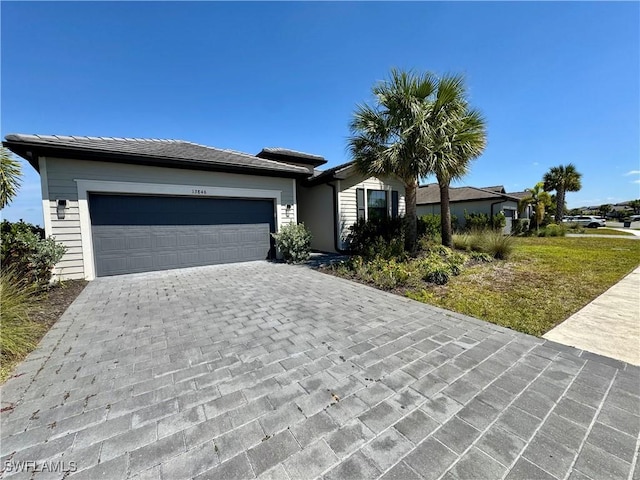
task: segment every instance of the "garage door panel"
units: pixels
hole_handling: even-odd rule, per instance
[[[157,266],[159,270],[177,268],[179,268],[178,254],[175,252],[171,252],[167,253],[160,253],[155,255],[156,261]]]
[[[153,268],[154,264],[153,260],[153,256],[149,254],[142,255],[133,255],[128,258],[129,262],[128,266],[131,271],[136,272],[141,272],[148,271]]]
[[[126,246],[127,250],[134,251],[149,251],[152,245],[151,236],[151,232],[146,232],[146,234],[137,233],[132,235],[131,236],[130,232],[126,239]]]
[[[171,205],[172,198],[101,195],[90,195],[90,208],[96,271],[98,276],[113,275],[253,260],[262,260],[269,257],[271,246],[270,233],[273,229],[273,202],[269,200],[257,200],[221,199],[191,199],[179,198],[178,207]],[[185,219],[184,224],[167,224],[166,219],[157,224],[149,224],[151,220],[158,220],[158,212],[151,214],[148,210],[152,207],[166,214],[173,222]],[[194,219],[209,218],[212,224],[193,224]],[[221,214],[220,207],[226,207],[228,211]],[[234,214],[237,224],[230,223]],[[208,216],[206,212],[216,212]],[[256,223],[246,223],[251,219]]]

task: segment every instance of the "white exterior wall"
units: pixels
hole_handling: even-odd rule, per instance
[[[356,191],[359,187],[365,189],[365,202],[367,198],[366,190],[386,190],[389,192],[388,197],[388,212],[391,216],[391,191],[395,190],[399,192],[399,202],[398,215],[404,215],[406,210],[405,203],[405,192],[404,183],[398,179],[388,177],[380,179],[374,177],[366,178],[362,175],[358,174],[354,174],[346,179],[339,181],[338,205],[339,215],[339,237],[341,240],[341,248],[347,248],[346,240],[349,233],[349,227],[356,223],[358,218],[357,205],[357,196]]]
[[[331,186],[327,184],[321,184],[310,188],[298,187],[298,220],[303,223],[308,228],[312,235],[312,240],[311,245],[312,249],[324,252],[335,252],[334,231],[334,211],[333,190]]]
[[[87,218],[88,212],[83,187],[101,184],[106,187],[88,191],[117,191],[121,193],[154,193],[162,191],[169,195],[195,196],[243,196],[243,191],[249,196],[250,190],[258,190],[266,194],[265,198],[275,198],[277,205],[276,228],[288,223],[297,221],[295,179],[181,169],[102,162],[51,158],[40,158],[40,164],[46,234],[65,244],[67,252],[54,271],[57,278],[94,278],[87,270],[84,257],[87,251],[87,242],[91,240],[90,230],[87,237]],[[67,207],[59,213],[56,202],[57,198],[67,200]],[[204,188],[213,193],[206,195],[193,193]]]

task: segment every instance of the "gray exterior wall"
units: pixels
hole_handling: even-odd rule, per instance
[[[482,200],[463,202],[450,202],[450,208],[451,214],[456,216],[458,221],[458,225],[463,227],[465,223],[464,216],[465,209],[469,213],[483,213],[487,215],[491,215],[491,206],[493,203],[493,214],[496,214],[507,209],[518,211],[518,204],[516,201],[506,200],[502,202],[495,204],[496,200]],[[440,203],[425,205],[417,205],[417,216],[432,214],[440,215]],[[505,225],[504,233],[511,233],[511,229],[510,225]]]
[[[312,235],[312,249],[324,252],[335,252],[334,231],[334,207],[333,190],[329,184],[321,184],[310,188],[306,188],[301,186],[298,189],[298,220],[303,223],[308,228]]]
[[[58,278],[84,278],[83,255],[81,236],[77,180],[94,180],[153,184],[182,185],[198,187],[213,187],[247,189],[276,190],[281,192],[281,202],[280,211],[281,225],[296,221],[296,210],[295,180],[289,178],[269,177],[157,167],[123,164],[107,162],[75,160],[55,158],[45,158],[45,172],[41,169],[41,176],[43,183],[43,205],[47,234],[52,235],[67,246],[67,252],[56,268],[55,273]],[[67,199],[67,206],[63,212],[58,212],[55,199]],[[291,210],[286,209],[287,204],[292,206]]]

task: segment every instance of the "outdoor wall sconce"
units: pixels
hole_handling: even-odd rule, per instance
[[[291,204],[287,204],[286,207],[286,216],[289,217],[290,215],[290,211],[291,213],[292,206]]]
[[[65,199],[58,199],[56,200],[57,212],[57,218],[60,219],[64,219],[65,217],[65,210],[67,206],[67,200]]]

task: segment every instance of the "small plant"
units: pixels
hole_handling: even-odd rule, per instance
[[[483,242],[483,246],[482,250],[497,259],[507,260],[514,250],[514,238],[508,235],[504,235],[500,232],[488,232],[484,235]]]
[[[437,266],[431,270],[426,273],[423,277],[425,281],[439,285],[444,285],[448,283],[450,276],[450,272],[446,267],[442,266]]]
[[[488,263],[493,261],[494,259],[492,256],[486,253],[482,252],[470,252],[469,257],[473,260],[484,263]]]
[[[306,261],[310,257],[311,243],[311,235],[308,229],[302,224],[295,224],[291,223],[282,227],[278,233],[273,233],[272,235],[276,242],[276,246],[283,256],[284,260],[288,263],[298,263]]]

